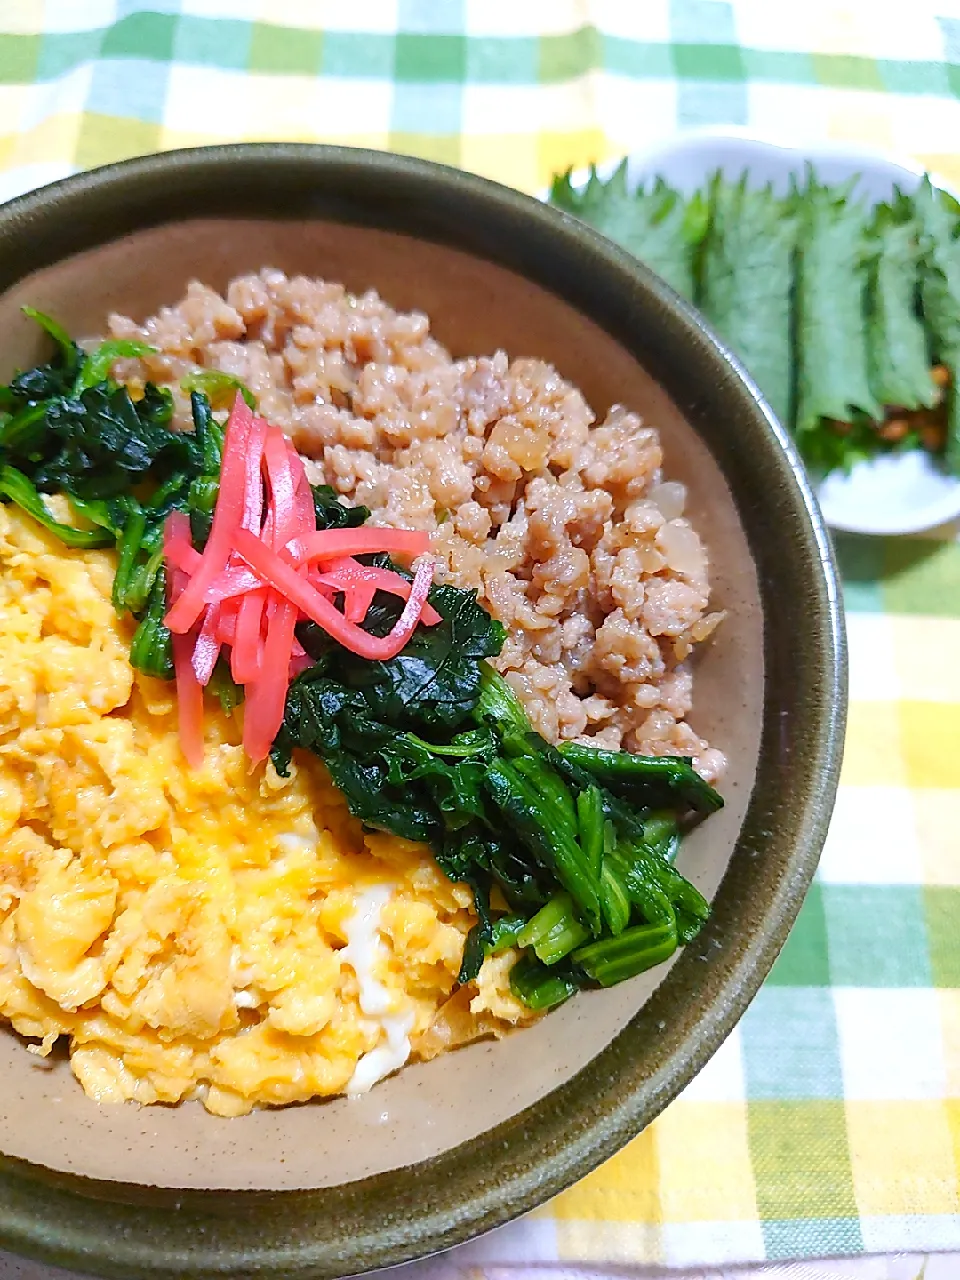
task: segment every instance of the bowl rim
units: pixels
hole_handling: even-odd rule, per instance
[[[425,199],[442,195],[482,209],[502,232],[525,225],[571,269],[575,257],[617,279],[622,291],[642,294],[668,310],[711,372],[737,395],[801,523],[805,602],[818,624],[808,639],[818,674],[801,709],[811,749],[805,767],[802,811],[779,883],[752,914],[743,940],[702,1010],[685,1010],[678,1026],[665,1032],[662,1062],[654,1074],[631,1076],[632,1046],[648,1033],[662,994],[692,955],[684,955],[628,1026],[581,1071],[514,1117],[468,1142],[425,1161],[338,1187],[280,1192],[171,1189],[97,1181],[0,1155],[0,1246],[68,1268],[118,1277],[219,1276],[253,1272],[280,1277],[343,1277],[424,1257],[476,1236],[532,1210],[595,1168],[643,1129],[714,1054],[753,998],[788,933],[816,868],[836,793],[846,716],[846,652],[841,599],[831,545],[813,492],[791,443],[747,374],[691,307],[634,258],[575,219],[498,183],[432,162],[380,151],[297,143],[241,143],[156,154],[90,170],[17,197],[0,208],[0,242],[34,224],[52,229],[91,202],[136,186],[254,168],[261,174],[293,164],[318,174],[347,166],[360,177],[396,182]],[[419,1211],[411,1215],[402,1198],[415,1170]],[[589,1074],[592,1110],[575,1107]],[[479,1172],[465,1182],[461,1161],[470,1158]],[[575,305],[568,274],[557,293]],[[760,583],[765,615],[772,587]],[[522,1150],[535,1148],[537,1155],[525,1163]]]

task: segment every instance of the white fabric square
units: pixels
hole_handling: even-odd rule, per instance
[[[27,192],[69,176],[77,171],[75,166],[64,162],[46,162],[30,165],[20,166],[5,172],[0,172],[0,204]]]
[[[929,94],[910,95],[874,95],[878,100],[878,109],[890,115],[893,144],[896,151],[910,155],[915,153],[954,155],[957,147],[957,138],[960,133],[960,102],[945,96],[934,97]]]
[[[925,1251],[954,1248],[957,1240],[956,1222],[950,1214],[862,1216],[860,1222],[864,1249],[869,1252],[883,1253],[892,1252],[900,1253],[911,1248]],[[960,1273],[960,1259],[955,1255],[949,1260],[954,1269],[942,1271],[942,1280],[955,1280]],[[937,1274],[929,1266],[923,1270],[923,1280],[936,1280]],[[909,1272],[911,1277],[919,1276],[921,1268]]]
[[[45,0],[43,6],[28,2],[0,4],[0,29],[5,33],[59,33],[89,30],[111,25],[117,18],[117,0],[50,0]]]
[[[960,664],[955,660],[960,651],[960,618],[940,618],[921,616],[893,615],[888,620],[893,639],[899,678],[898,683],[900,695],[912,701],[960,704]],[[960,715],[960,705],[956,705],[955,714]]]
[[[849,651],[850,697],[851,701],[897,701],[901,694],[901,683],[899,679],[894,630],[891,617],[877,613],[847,612],[846,623]]]
[[[819,868],[819,878],[826,883],[847,884],[921,884],[924,880],[923,866],[916,824],[913,798],[909,789],[890,786],[844,786],[839,789]]]
[[[506,1264],[538,1263],[556,1258],[558,1252],[555,1221],[551,1218],[540,1216],[528,1216],[498,1228],[479,1238],[462,1246],[451,1256],[459,1262],[474,1264]]]
[[[31,86],[22,113],[20,124],[22,131],[31,128],[53,115],[75,114],[83,111],[89,94],[93,72],[93,62],[86,62],[52,81]]]
[[[938,993],[930,989],[878,989],[836,988],[834,994],[845,1097],[849,1100],[875,1101],[944,1098],[946,1090]]]
[[[387,82],[330,77],[249,75],[243,72],[175,64],[170,68],[164,124],[169,130],[190,133],[202,129],[206,135],[229,137],[333,137],[385,131],[389,127],[392,86]]]
[[[42,86],[0,83],[0,118],[4,123],[4,132],[9,133],[21,132],[33,121],[36,111],[35,103],[42,100]]]
[[[359,4],[345,4],[339,0],[260,0],[259,15],[262,21],[288,27],[303,27],[314,30],[338,32],[342,31],[392,35],[398,30],[398,0],[365,0]]]
[[[667,0],[644,0],[643,4],[624,3],[624,0],[592,0],[590,7],[590,18],[594,25],[608,35],[631,39],[644,43],[668,43],[671,38],[670,6]]]
[[[681,1222],[665,1223],[662,1228],[665,1260],[670,1267],[692,1267],[702,1265],[703,1258],[710,1258],[713,1265],[736,1262],[756,1262],[765,1260],[766,1252],[761,1223],[754,1221]]]
[[[521,4],[515,0],[465,0],[465,31],[470,36],[513,37],[532,37],[565,34],[579,30],[590,19],[585,12],[585,6],[577,0],[522,0]]]
[[[736,0],[737,40],[744,47],[823,54],[846,54],[863,57],[914,60],[942,60],[943,48],[939,27],[933,14],[917,6],[910,8],[895,4],[838,5],[835,0],[811,0],[801,6],[792,6],[788,21],[781,6],[768,0]]]
[[[163,118],[164,126],[170,130],[191,133],[203,131],[206,135],[221,135],[240,138],[247,132],[251,119],[252,78],[244,72],[186,65],[175,62],[170,65],[166,103]]]
[[[223,0],[182,0],[182,13],[186,15],[209,18],[221,18],[228,17],[233,20],[245,20],[252,21],[261,16],[262,5],[259,0],[229,0],[226,5]]]
[[[543,87],[532,85],[493,85],[467,84],[462,90],[462,134],[469,135],[529,134],[545,127],[554,128],[551,112],[556,114],[558,129],[582,126],[589,118],[578,89],[562,85]],[[579,125],[570,126],[570,118],[576,118],[578,108],[581,113]]]
[[[607,136],[615,151],[624,153],[649,148],[674,136],[676,129],[678,85],[676,80],[638,80],[615,74],[597,75],[594,91],[594,108],[598,125]]]
[[[704,1067],[686,1087],[680,1097],[682,1101],[712,1102],[742,1102],[746,1095],[742,1056],[742,1049],[739,1028],[735,1028]]]
[[[313,116],[303,125],[309,125],[311,133],[321,138],[354,137],[360,134],[385,133],[390,129],[393,86],[391,82],[374,79],[361,80],[345,77],[323,76],[314,81]]]
[[[771,83],[750,82],[747,87],[748,121],[750,128],[767,139],[775,139],[780,145],[799,147],[815,145],[830,137],[830,120],[834,99],[829,91],[819,86],[800,86]]]

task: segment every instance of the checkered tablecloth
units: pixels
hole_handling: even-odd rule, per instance
[[[960,4],[941,0],[780,3],[776,0],[388,0],[3,0],[0,4],[0,197],[82,168],[157,149],[241,139],[317,140],[395,149],[459,165],[535,193],[555,170],[654,144],[689,126],[737,124],[795,144],[841,138],[910,156],[960,184]],[[960,547],[949,530],[941,538],[840,541],[851,641],[852,707],[841,794],[819,877],[781,959],[735,1033],[685,1094],[618,1157],[538,1213],[469,1248],[462,1258],[475,1264],[557,1263],[705,1265],[866,1252],[960,1249]]]

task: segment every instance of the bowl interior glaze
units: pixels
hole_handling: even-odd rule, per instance
[[[697,664],[693,724],[731,757],[724,810],[685,842],[680,867],[715,901],[715,917],[672,967],[606,992],[583,994],[527,1032],[409,1068],[364,1097],[219,1120],[194,1103],[178,1108],[98,1107],[83,1096],[64,1063],[45,1069],[11,1033],[0,1036],[4,1089],[0,1112],[0,1242],[68,1264],[119,1275],[213,1274],[264,1267],[275,1275],[343,1275],[431,1252],[532,1207],[591,1168],[652,1118],[719,1045],[763,977],[792,922],[819,853],[836,785],[845,694],[841,621],[829,548],[809,492],[752,389],[692,313],[640,265],[573,221],[477,178],[396,157],[324,148],[267,146],[212,149],[129,162],[25,197],[0,212],[0,375],[40,354],[35,330],[18,312],[24,301],[55,315],[72,334],[94,335],[111,309],[142,317],[179,298],[191,277],[222,288],[234,274],[268,265],[342,281],[355,293],[374,287],[393,307],[426,311],[436,336],[457,356],[495,352],[545,358],[582,391],[598,416],[619,401],[661,429],[667,473],[690,486],[689,511],[711,550],[713,600],[730,615]]]

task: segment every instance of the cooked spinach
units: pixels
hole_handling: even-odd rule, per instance
[[[252,392],[238,376],[216,369],[199,368],[184,377],[181,382],[182,389],[191,392],[201,392],[215,408],[230,409],[238,391],[250,409],[256,410],[257,402]]]
[[[163,483],[174,471],[198,472],[201,460],[195,436],[171,428],[173,407],[171,394],[148,383],[141,398],[134,401],[127,389],[104,382],[69,397],[57,397],[46,403],[43,419],[29,436],[7,442],[16,422],[14,418],[0,438],[12,464],[29,468],[37,487],[46,492],[63,492],[87,499],[102,499],[130,493],[148,474],[155,483]]]
[[[361,505],[350,507],[342,503],[331,486],[323,485],[313,485],[312,490],[316,519],[318,529],[357,527],[363,524],[370,515],[369,509]]]
[[[119,339],[105,340],[92,352],[87,355],[78,374],[75,389],[81,391],[107,381],[112,367],[116,360],[123,358],[139,358],[153,353],[154,349],[148,345],[135,340]]]
[[[115,359],[146,354],[151,348],[125,340],[110,340],[86,353],[48,316],[23,308],[53,339],[57,348],[51,362],[17,374],[0,393],[4,411],[0,424],[0,498],[15,502],[70,547],[117,546],[118,562],[112,593],[117,613],[131,613],[139,623],[131,648],[132,665],[153,675],[171,677],[170,637],[163,623],[162,529],[171,510],[192,510],[192,496],[201,478],[219,474],[221,435],[204,396],[193,393],[195,432],[180,432],[172,426],[173,404],[170,392],[147,383],[138,399],[107,376]],[[43,494],[63,493],[87,528],[77,528],[54,519],[45,505]]]
[[[109,530],[99,529],[81,530],[57,520],[46,507],[43,497],[29,479],[16,468],[3,464],[0,468],[0,499],[12,501],[50,532],[59,537],[66,545],[77,548],[96,548],[114,544],[115,538]]]
[[[484,659],[497,655],[503,640],[502,629],[480,608],[473,593],[443,586],[430,593],[442,623],[417,633],[418,654],[415,679],[405,653],[385,664],[362,663],[327,642],[314,665],[293,682],[272,759],[280,774],[287,773],[294,748],[306,748],[322,758],[353,813],[368,826],[429,844],[444,874],[473,887],[479,919],[466,944],[459,981],[475,979],[485,955],[509,943],[490,904],[498,894],[509,907],[512,939],[532,957],[514,976],[514,990],[534,1008],[548,1007],[580,986],[655,964],[669,935],[678,943],[692,940],[709,912],[704,898],[672,866],[679,812],[714,810],[723,802],[683,760],[639,760],[633,765],[621,762],[618,753],[579,746],[556,750],[534,733],[515,694]],[[586,966],[575,959],[586,941],[627,939],[608,961],[586,949]],[[659,928],[657,948],[651,945],[649,926]],[[675,809],[664,813],[665,796]]]
[[[686,759],[678,757],[646,757],[625,752],[593,748],[570,742],[557,749],[568,760],[580,766],[614,793],[628,800],[640,799],[647,805],[657,795],[661,801],[678,803],[691,809],[707,813],[715,811],[721,804],[720,797],[696,772]]]
[[[38,323],[55,343],[52,360],[15,375],[8,386],[0,388],[0,500],[14,502],[67,545],[76,548],[117,547],[118,563],[112,598],[118,613],[131,613],[139,623],[131,648],[131,663],[141,670],[163,678],[173,676],[169,634],[162,621],[165,610],[162,540],[163,522],[173,509],[208,518],[213,502],[205,503],[211,487],[215,498],[223,431],[213,417],[206,395],[196,392],[191,396],[195,431],[182,433],[172,426],[173,404],[170,392],[147,382],[139,398],[110,379],[109,372],[116,359],[144,356],[153,350],[140,342],[111,338],[88,353],[75,344],[54,320],[26,306],[23,313]],[[54,518],[43,497],[54,492],[66,496],[84,528]]]
[[[163,524],[174,509],[188,513],[195,545],[202,548],[208,536],[218,493],[224,428],[215,416],[211,399],[223,406],[239,391],[250,404],[252,393],[233,375],[202,369],[183,380],[190,393],[193,432],[174,428],[171,392],[148,382],[138,397],[108,377],[115,360],[149,355],[153,348],[128,339],[109,339],[88,353],[78,346],[53,319],[27,306],[22,310],[50,336],[55,348],[51,361],[19,373],[0,392],[0,500],[16,503],[65,544],[76,548],[117,547],[118,563],[112,598],[118,613],[131,613],[139,623],[130,652],[134,667],[168,679],[173,673],[169,635],[162,621],[165,610],[162,563]],[[368,509],[345,507],[329,487],[313,487],[318,528],[348,527],[364,523]],[[44,494],[65,494],[85,528],[58,520],[45,505]],[[240,694],[221,670],[213,684],[225,707],[235,705]]]
[[[478,700],[480,677],[479,659],[498,655],[505,638],[505,629],[478,604],[475,591],[465,591],[445,585],[433,588],[429,599],[443,619],[436,627],[419,628],[400,655],[388,662],[371,662],[348,655],[340,660],[337,677],[364,693],[369,705],[377,708],[381,717],[388,723],[415,729],[451,728],[457,726]],[[392,624],[389,613],[381,619],[375,614],[370,631]]]

